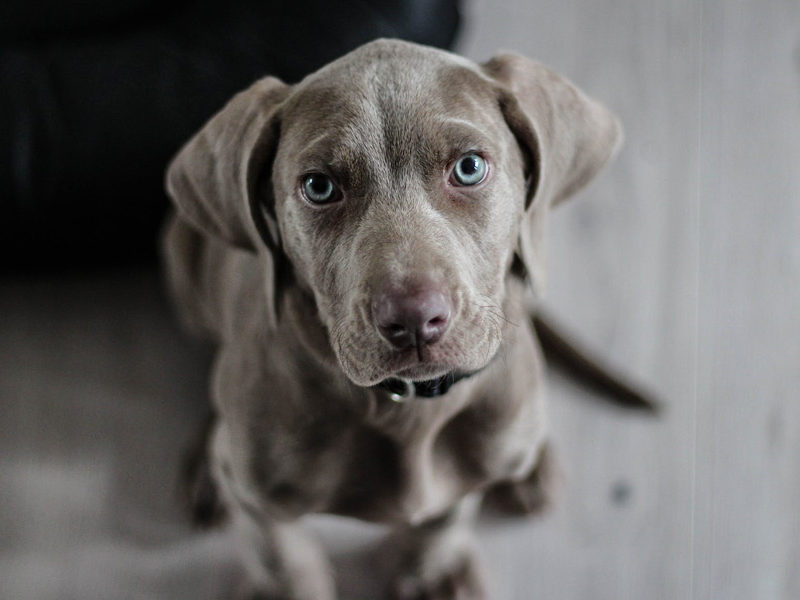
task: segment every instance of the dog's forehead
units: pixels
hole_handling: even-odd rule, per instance
[[[297,85],[284,107],[283,116],[285,128],[293,131],[297,152],[304,146],[326,141],[356,148],[384,146],[388,140],[397,146],[399,142],[419,143],[444,129],[455,130],[460,122],[465,132],[470,128],[487,129],[496,115],[489,115],[495,96],[492,84],[471,61],[446,52],[403,42],[379,41],[366,45],[327,66]]]
[[[477,78],[479,70],[476,64],[466,58],[438,49],[397,40],[378,40],[362,46],[325,66],[307,77],[295,87],[299,95],[321,88],[340,87],[351,92],[374,90],[389,94],[413,93],[425,89],[429,91],[448,73],[470,73]]]

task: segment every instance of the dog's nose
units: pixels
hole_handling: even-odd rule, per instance
[[[400,292],[396,291],[379,293],[372,302],[373,316],[377,327],[383,337],[398,349],[404,349],[415,346],[419,347],[437,342],[449,327],[451,311],[451,304],[446,295],[439,289],[433,286],[420,286],[409,292]]]

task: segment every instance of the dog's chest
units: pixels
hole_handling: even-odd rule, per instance
[[[263,490],[269,501],[298,514],[309,512],[327,512],[383,522],[418,522],[442,513],[463,496],[492,482],[517,476],[531,468],[537,444],[533,415],[524,410],[514,418],[495,405],[483,403],[457,411],[435,410],[431,404],[414,413],[414,407],[389,406],[386,418],[365,422],[353,420],[332,427],[329,421],[307,426],[293,445],[308,448],[308,452],[292,453],[292,458],[274,466],[271,477],[267,476]]]

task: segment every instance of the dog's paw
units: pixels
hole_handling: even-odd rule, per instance
[[[390,597],[394,600],[488,600],[482,573],[477,558],[472,552],[465,555],[451,565],[438,569],[413,573],[402,573],[395,578],[393,582]]]
[[[504,513],[514,515],[528,515],[541,513],[553,505],[560,485],[561,476],[552,450],[548,444],[542,447],[537,464],[526,479],[515,482],[501,482],[490,488],[485,495],[484,500],[485,505],[491,509]]]

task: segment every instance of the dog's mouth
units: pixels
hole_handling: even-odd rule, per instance
[[[475,317],[464,319],[448,331],[442,338],[419,347],[416,343],[403,348],[395,348],[370,331],[370,323],[354,323],[346,320],[331,328],[330,338],[340,367],[354,384],[364,387],[373,387],[389,379],[398,379],[413,382],[425,382],[441,378],[450,379],[463,373],[472,373],[485,367],[499,350],[502,337],[500,328],[489,322],[481,312]]]
[[[448,374],[459,371],[453,364],[445,360],[433,351],[433,347],[425,346],[419,348],[415,346],[396,353],[384,365],[387,370],[387,378],[394,378],[417,382],[437,379],[448,376]]]

